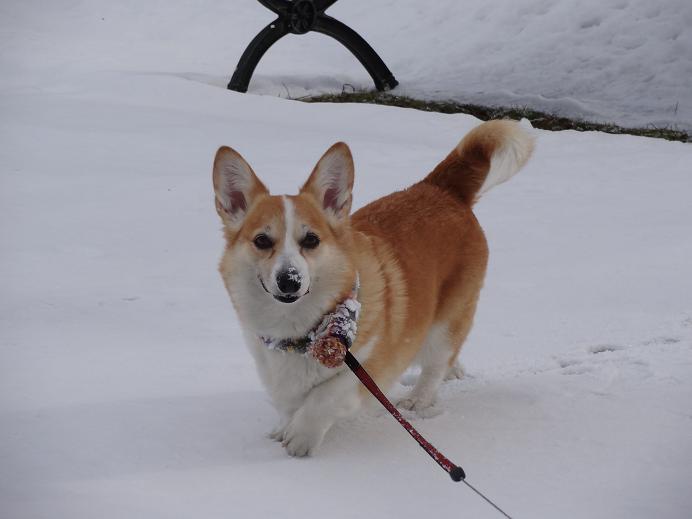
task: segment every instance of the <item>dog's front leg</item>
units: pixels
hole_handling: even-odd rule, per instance
[[[268,433],[267,432],[267,437],[272,440],[282,442],[284,436],[286,428],[290,422],[292,415],[280,413],[280,418],[276,426]]]
[[[343,369],[338,374],[315,387],[310,391],[303,404],[294,414],[284,433],[283,445],[289,455],[299,457],[310,455],[321,443],[326,433],[337,420],[352,415],[361,407],[361,397],[358,385],[358,381],[348,369]]]

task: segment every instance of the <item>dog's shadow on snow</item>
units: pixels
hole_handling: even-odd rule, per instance
[[[261,391],[223,394],[142,399],[59,407],[28,412],[14,412],[3,415],[3,438],[0,453],[6,473],[19,473],[35,482],[71,479],[93,479],[122,476],[127,474],[265,462],[282,455],[264,435],[273,425],[274,412]]]
[[[462,379],[445,382],[441,387],[439,400],[427,418],[408,411],[401,412],[424,436],[448,455],[462,459],[468,454],[470,448],[481,450],[486,447],[488,434],[494,431],[513,429],[520,423],[525,433],[521,438],[513,438],[513,447],[541,434],[542,422],[552,420],[542,409],[534,394],[522,387],[515,386],[511,381],[504,382],[476,380],[471,376],[466,376]],[[415,452],[415,443],[394,419],[378,404],[373,403],[368,410],[359,417],[336,425],[327,436],[318,456],[349,459],[357,450],[359,458],[368,459],[375,456],[384,464],[391,463],[395,465],[402,452]],[[407,396],[417,377],[416,373],[406,373],[388,396],[394,401],[401,397]]]

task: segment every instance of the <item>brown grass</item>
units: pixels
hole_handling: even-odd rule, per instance
[[[692,142],[692,134],[674,128],[649,126],[642,128],[628,128],[610,123],[598,123],[564,117],[534,110],[527,107],[495,107],[470,104],[464,104],[452,101],[429,101],[373,91],[309,96],[295,99],[305,102],[315,103],[320,102],[343,103],[366,103],[409,108],[425,111],[450,114],[455,113],[463,113],[472,115],[484,121],[494,119],[510,119],[519,120],[523,118],[528,119],[535,128],[556,131],[566,130],[587,131],[598,131],[614,134],[628,134],[684,142]]]

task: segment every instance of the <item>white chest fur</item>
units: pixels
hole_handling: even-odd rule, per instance
[[[255,360],[259,375],[278,411],[282,414],[289,414],[295,411],[300,406],[311,389],[327,379],[334,376],[344,369],[344,366],[337,368],[326,368],[308,355],[268,348],[257,336],[246,336],[246,341]]]

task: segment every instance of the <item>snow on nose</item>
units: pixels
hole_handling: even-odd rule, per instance
[[[279,273],[276,279],[277,286],[282,293],[287,294],[295,294],[300,290],[302,282],[302,277],[296,268],[292,266],[290,266]]]

